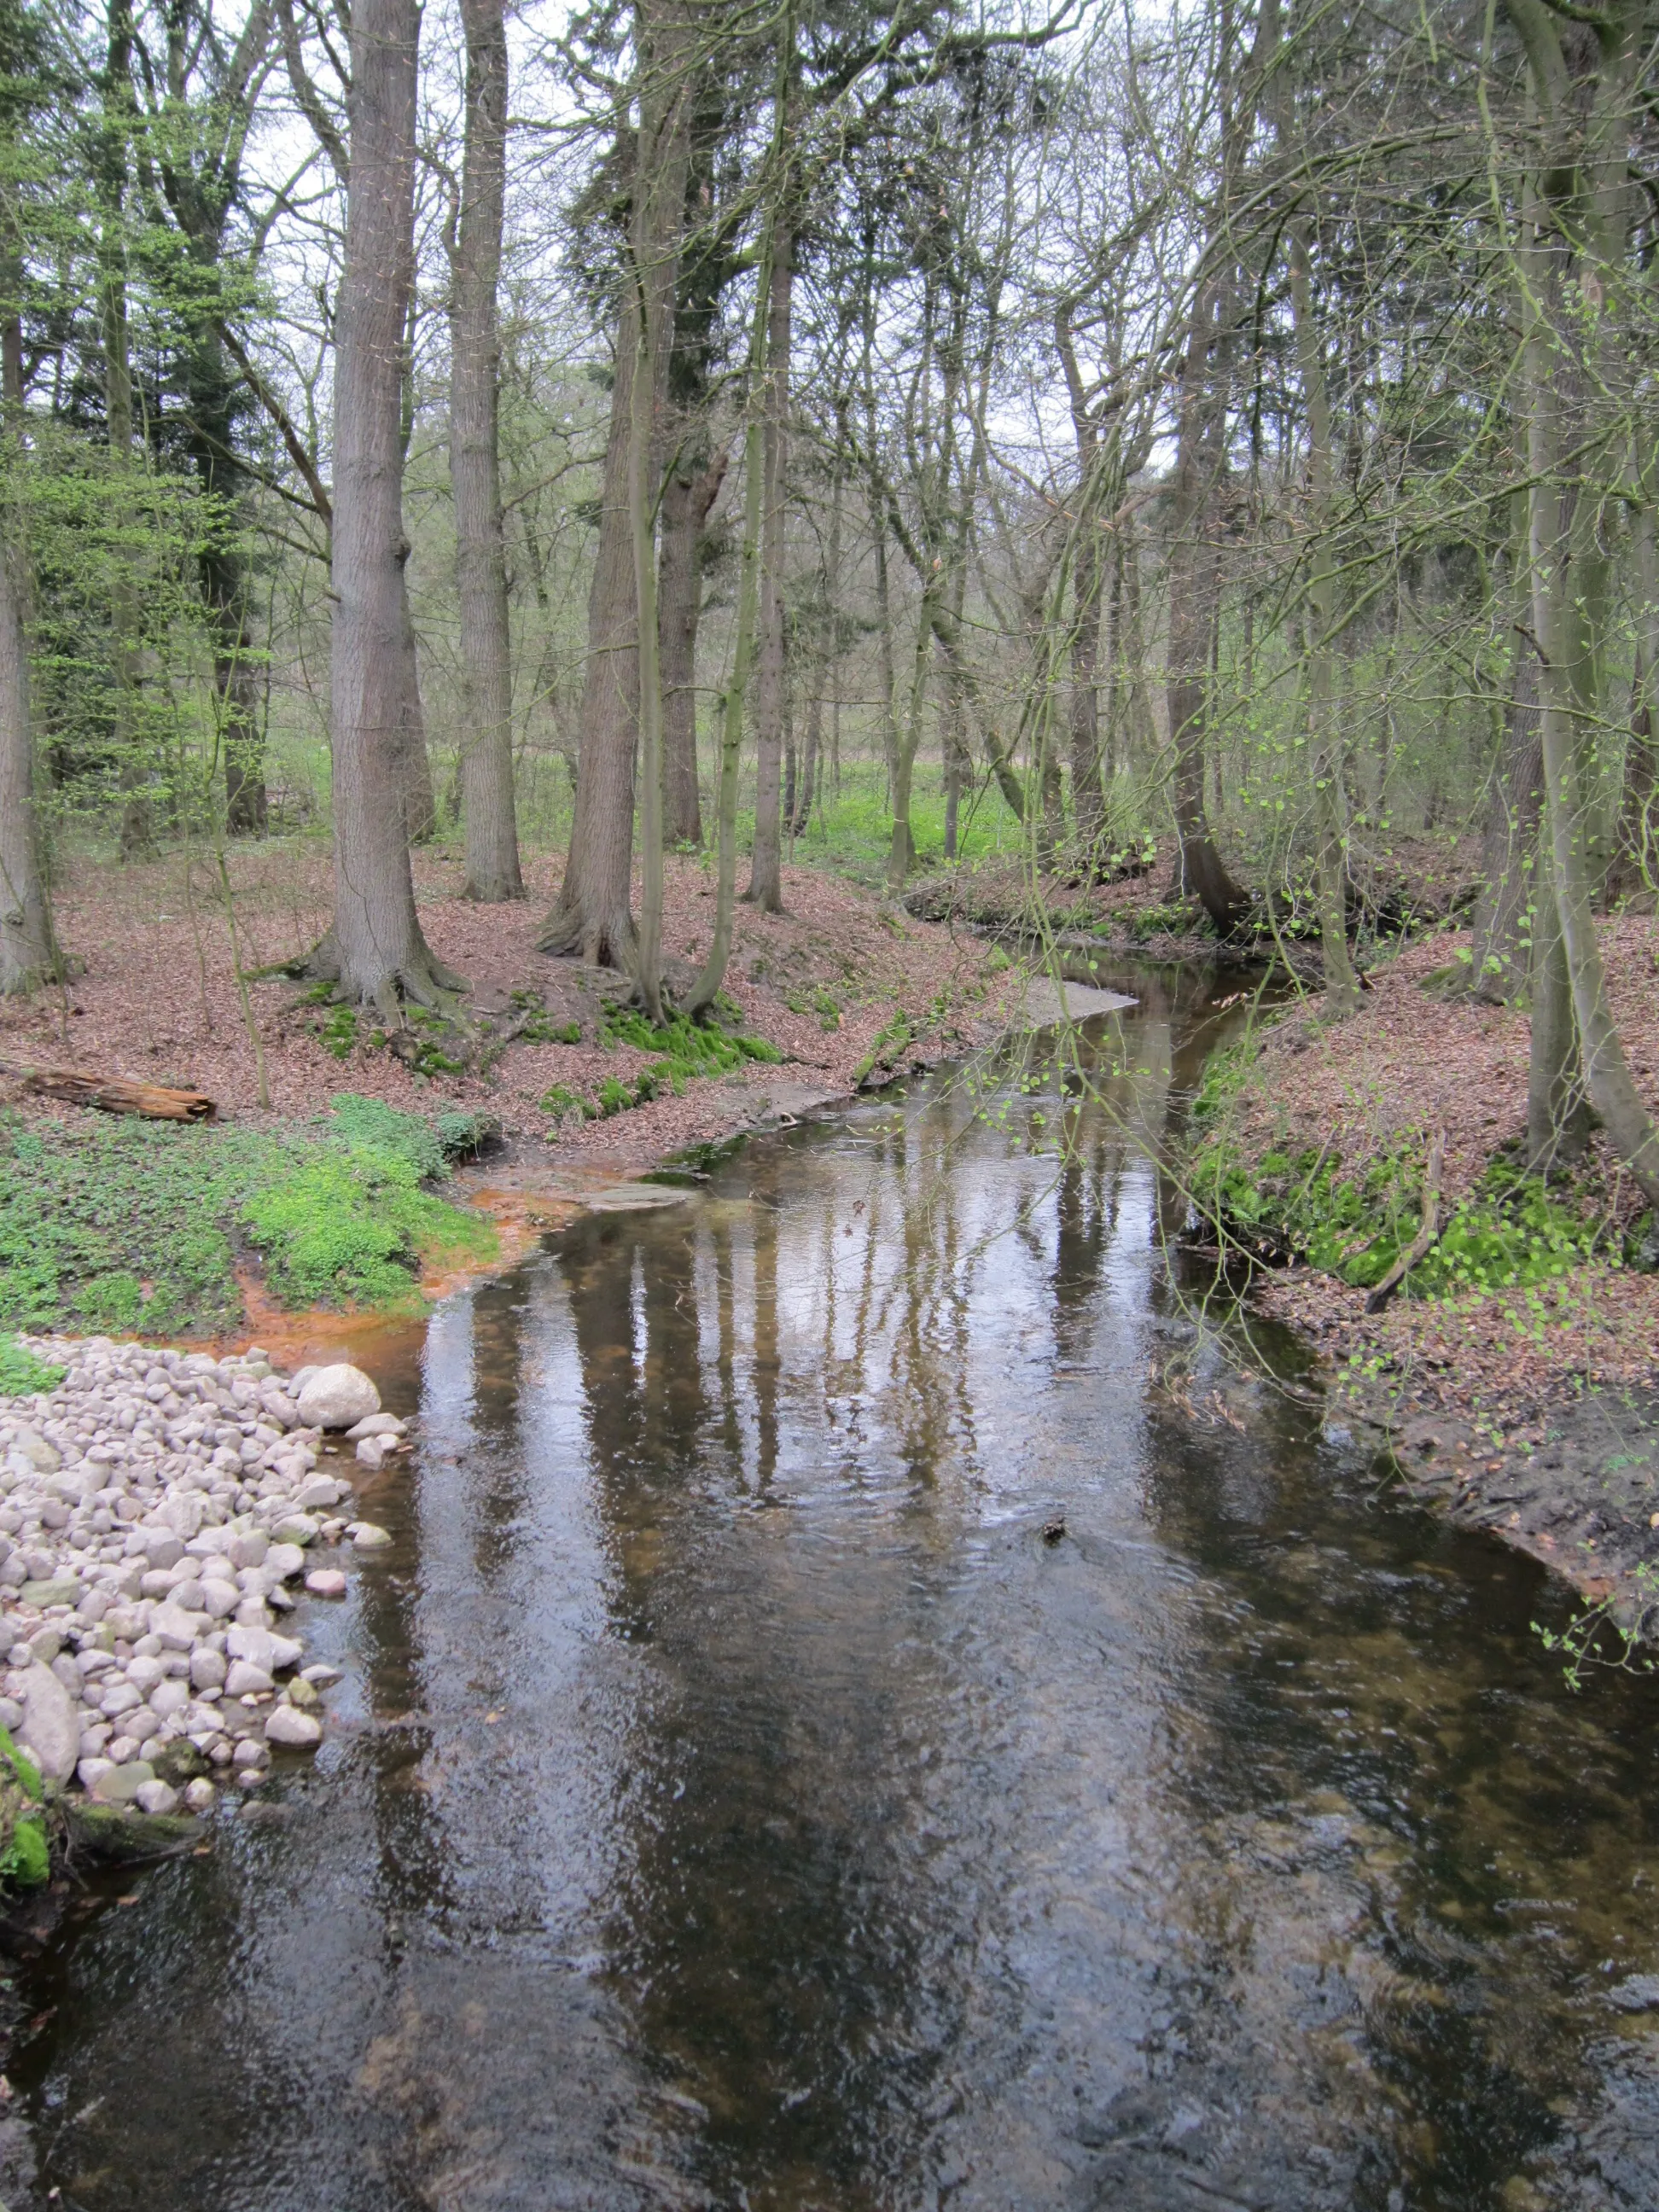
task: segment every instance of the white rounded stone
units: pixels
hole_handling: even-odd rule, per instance
[[[302,1426],[343,1431],[380,1410],[380,1393],[373,1380],[356,1367],[343,1363],[317,1369],[297,1395],[296,1405]]]

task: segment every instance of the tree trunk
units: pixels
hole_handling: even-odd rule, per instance
[[[127,524],[126,504],[131,492],[133,420],[126,274],[125,200],[133,103],[131,73],[134,33],[131,0],[109,0],[100,127],[100,320],[103,361],[106,442],[118,501],[117,531]],[[112,745],[124,797],[118,848],[124,861],[148,858],[155,850],[154,809],[138,711],[138,598],[129,563],[117,556],[111,593],[112,653],[114,702]]]
[[[269,822],[256,669],[252,660],[246,564],[231,549],[219,548],[204,560],[204,586],[215,636],[215,677],[220,717],[220,744],[223,764],[226,828],[231,836],[264,836]]]
[[[26,622],[25,534],[17,526],[15,502],[9,501],[0,556],[0,995],[20,994],[60,973],[41,860],[33,785],[33,755]]]
[[[27,612],[31,597],[27,527],[21,483],[14,475],[21,461],[17,433],[22,403],[21,326],[15,304],[22,292],[22,261],[14,234],[7,238],[3,276],[5,311],[0,321],[0,997],[22,994],[64,972],[54,935],[35,800],[35,765],[29,678]]]
[[[1330,535],[1334,506],[1331,417],[1322,345],[1314,317],[1308,225],[1299,220],[1290,224],[1287,238],[1296,346],[1308,420],[1310,525],[1315,535],[1308,588],[1309,641],[1307,696],[1322,972],[1328,1012],[1344,1018],[1358,1008],[1358,984],[1349,954],[1346,933],[1346,877],[1334,678],[1336,638],[1336,559]]]
[[[723,706],[723,728],[716,803],[717,873],[715,915],[709,950],[686,1008],[696,1014],[713,1004],[722,986],[730,954],[734,918],[736,864],[736,830],[741,742],[759,601],[760,550],[763,523],[763,444],[762,415],[769,312],[771,224],[769,218],[763,234],[750,343],[748,383],[749,416],[744,438],[744,507],[732,669]]]
[[[1473,918],[1471,992],[1478,999],[1492,1005],[1512,1004],[1528,990],[1526,941],[1533,933],[1528,910],[1550,902],[1547,856],[1539,854],[1539,836],[1543,813],[1542,750],[1539,726],[1537,659],[1529,635],[1517,634],[1501,755],[1494,768],[1482,844],[1481,888]]]
[[[788,817],[791,839],[802,836],[809,826],[820,780],[823,714],[821,691],[821,669],[815,666],[812,690],[807,702],[805,738],[794,805]]]
[[[398,532],[403,550],[399,563],[399,628],[398,647],[404,704],[397,731],[397,784],[401,795],[408,842],[411,844],[428,842],[435,833],[438,821],[436,799],[427,741],[419,675],[418,645],[408,592],[407,563],[410,548],[400,515]]]
[[[636,749],[640,710],[640,637],[630,480],[635,378],[642,350],[649,356],[655,382],[646,399],[653,425],[660,421],[672,339],[672,319],[690,144],[689,70],[679,52],[691,35],[684,13],[658,0],[639,0],[634,18],[641,91],[639,131],[632,135],[634,189],[652,210],[652,238],[641,252],[641,283],[624,282],[622,292],[598,542],[589,596],[588,640],[575,809],[563,883],[538,940],[538,949],[636,973],[638,945],[630,905]],[[642,292],[647,313],[658,321],[642,348],[639,320]]]
[[[786,507],[785,503],[793,285],[793,222],[787,213],[780,215],[776,228],[770,300],[764,430],[764,516],[760,591],[760,643],[756,697],[757,792],[751,875],[745,898],[764,912],[781,913],[781,780],[785,677],[785,607],[783,592]]]
[[[729,453],[724,448],[707,467],[679,460],[671,468],[663,491],[658,586],[664,720],[665,836],[671,843],[699,846],[702,841],[696,738],[696,657],[702,605],[703,533],[728,466]]]
[[[639,349],[635,300],[631,285],[625,294],[619,321],[599,530],[588,600],[586,656],[574,817],[564,876],[558,897],[537,941],[544,952],[576,955],[588,963],[631,970],[635,949],[631,893],[635,734],[638,712],[637,619],[627,495],[632,388]]]
[[[403,572],[407,552],[401,512],[403,366],[406,306],[413,275],[413,209],[419,0],[357,0],[351,22],[350,166],[343,270],[338,291],[334,398],[332,746],[336,906],[331,933],[313,959],[319,972],[337,974],[343,995],[394,1014],[400,994],[427,1001],[447,981],[424,942],[416,915],[407,838],[404,775],[410,753],[413,638]]]
[[[1528,1173],[1544,1174],[1579,1157],[1585,1149],[1590,1131],[1589,1104],[1582,1073],[1571,978],[1555,902],[1548,887],[1548,854],[1540,854],[1542,890],[1534,915],[1530,967],[1529,1048],[1526,1164]]]
[[[1638,600],[1630,722],[1614,856],[1607,889],[1613,897],[1656,890],[1652,810],[1659,768],[1659,729],[1656,729],[1656,699],[1659,695],[1659,546],[1656,546],[1656,521],[1652,506],[1644,503],[1637,513],[1632,527]]]
[[[1540,660],[1541,730],[1548,850],[1586,1087],[1616,1152],[1651,1205],[1659,1206],[1659,1137],[1639,1098],[1608,1004],[1594,908],[1595,882],[1589,860],[1591,748],[1600,720],[1599,641],[1607,631],[1607,566],[1596,505],[1577,457],[1586,405],[1584,378],[1559,327],[1569,314],[1569,274],[1602,280],[1595,267],[1573,271],[1571,252],[1536,188],[1529,187],[1522,312],[1526,336],[1529,534],[1534,623]]]
[[[452,369],[450,447],[462,664],[460,769],[465,869],[464,896],[487,904],[523,897],[514,805],[509,614],[499,456],[499,341],[497,308],[503,222],[508,68],[503,0],[462,0],[466,65],[464,167],[452,278]]]

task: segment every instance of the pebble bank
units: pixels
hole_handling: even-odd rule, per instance
[[[301,1585],[319,1599],[343,1595],[347,1577],[321,1555],[345,1543],[368,1553],[390,1542],[385,1531],[353,1516],[350,1480],[404,1448],[405,1424],[382,1410],[374,1381],[349,1364],[303,1369],[284,1377],[257,1347],[230,1358],[112,1340],[27,1338],[28,1350],[64,1373],[57,1389],[0,1405],[0,1719],[39,1765],[48,1785],[151,1814],[207,1811],[222,1787],[257,1785],[278,1753],[307,1753],[322,1740],[322,1698],[337,1671],[305,1662],[302,1641],[279,1625]],[[321,1458],[328,1433],[341,1433],[356,1456]]]

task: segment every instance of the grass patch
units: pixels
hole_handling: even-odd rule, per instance
[[[51,1392],[61,1379],[65,1370],[44,1361],[13,1338],[0,1337],[0,1398],[9,1398]]]
[[[289,1304],[401,1305],[415,1304],[421,1262],[489,1255],[496,1239],[492,1225],[424,1188],[447,1171],[447,1159],[477,1140],[471,1116],[447,1116],[436,1127],[371,1100],[342,1094],[330,1115],[280,1133],[104,1119],[27,1123],[16,1115],[0,1117],[0,1328],[213,1334],[235,1328],[243,1316],[235,1261],[249,1247],[264,1257],[272,1291]]]

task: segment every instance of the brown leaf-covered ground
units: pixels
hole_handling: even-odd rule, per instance
[[[273,842],[231,850],[231,915],[209,864],[175,855],[144,866],[74,864],[57,895],[61,937],[82,969],[65,991],[0,1007],[0,1059],[136,1077],[208,1092],[223,1116],[259,1121],[258,1058],[243,1013],[231,943],[232,918],[243,974],[304,952],[325,931],[331,910],[329,859],[313,843]],[[936,1052],[983,1012],[984,947],[967,934],[889,913],[855,885],[801,868],[784,871],[785,914],[769,917],[740,904],[726,988],[750,1032],[767,1037],[788,1056],[781,1069],[757,1064],[563,1136],[546,1158],[601,1156],[622,1167],[748,1125],[761,1097],[785,1087],[845,1091],[878,1033],[901,1012],[911,1018],[916,1053]],[[538,1103],[553,1085],[588,1091],[606,1076],[630,1077],[651,1055],[593,1042],[605,978],[535,951],[534,937],[558,884],[557,857],[528,857],[529,898],[507,907],[480,907],[459,898],[460,863],[443,852],[420,852],[415,860],[420,919],[432,949],[469,981],[468,1013],[505,1026],[515,992],[534,992],[553,1021],[583,1020],[580,1045],[514,1040],[483,1073],[418,1075],[386,1050],[360,1047],[337,1059],[319,1034],[325,1014],[283,977],[247,982],[248,1004],[263,1054],[271,1116],[325,1111],[331,1095],[348,1089],[428,1115],[458,1106],[494,1114],[508,1136],[544,1146],[550,1122]],[[674,858],[668,866],[664,951],[687,971],[707,949],[714,908],[712,872],[697,860]],[[50,1109],[21,1097],[14,1080],[5,1093],[35,1111]]]
[[[1315,1341],[1338,1393],[1387,1434],[1412,1486],[1468,1523],[1486,1527],[1558,1567],[1590,1595],[1613,1597],[1624,1620],[1645,1617],[1659,1595],[1659,1534],[1650,1524],[1659,1508],[1659,1277],[1595,1262],[1526,1291],[1506,1290],[1440,1300],[1397,1298],[1378,1316],[1364,1313],[1364,1293],[1304,1266],[1257,1278],[1255,1303]],[[1351,1168],[1397,1150],[1421,1160],[1433,1132],[1443,1134],[1447,1198],[1466,1194],[1499,1146],[1525,1133],[1528,1029],[1525,1014],[1479,1005],[1435,986],[1468,946],[1467,933],[1438,930],[1374,969],[1358,1016],[1328,1025],[1319,997],[1286,1012],[1269,1033],[1236,1111],[1244,1154],[1331,1145]],[[1607,924],[1602,936],[1611,999],[1638,1087],[1650,1112],[1659,1115],[1659,921],[1628,915]],[[1616,1222],[1632,1219],[1643,1203],[1599,1137],[1588,1179]]]

